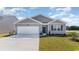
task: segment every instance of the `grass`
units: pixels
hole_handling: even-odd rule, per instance
[[[0,38],[4,37],[8,37],[8,36],[16,34],[16,32],[14,31],[12,32],[4,33],[0,33]]]
[[[9,35],[9,33],[0,33],[0,38],[5,37]]]
[[[71,32],[67,32],[67,36],[49,36],[41,37],[40,39],[40,43],[39,50],[42,51],[75,51],[79,50],[79,42],[75,42],[71,40],[70,41],[71,36]],[[79,33],[76,34],[79,35]]]
[[[51,35],[45,36],[40,38],[40,43],[39,50],[42,51],[75,51],[79,50],[79,42],[75,42],[71,40],[70,39],[72,35],[70,34],[73,33],[71,31],[67,31],[66,34],[68,35],[64,36],[61,36],[57,35],[49,36]],[[1,35],[0,33],[0,38],[3,37],[5,37],[9,35],[9,33],[2,33]],[[77,32],[78,37],[79,36],[79,35],[78,31],[73,31],[73,32]],[[78,38],[78,39],[79,39],[79,38]]]

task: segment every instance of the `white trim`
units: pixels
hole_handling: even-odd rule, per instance
[[[51,21],[47,23],[43,23],[39,21],[34,19],[31,17],[29,17],[29,19],[39,23],[39,24],[46,25],[50,24],[51,23],[56,21],[56,19],[54,20],[48,16],[46,16],[42,14],[39,14],[32,17],[38,17],[36,16],[41,15],[52,20],[53,21]],[[17,22],[15,23],[17,23],[21,21],[23,20],[21,20]],[[26,17],[24,20],[27,19]],[[66,22],[61,21],[64,23]]]
[[[54,20],[49,22],[47,23],[49,24],[56,21],[57,20]]]
[[[48,25],[48,23],[43,23],[34,19],[30,18],[28,18],[39,23],[43,25]]]
[[[18,20],[18,21],[13,24],[16,24],[21,21],[23,20]]]
[[[41,24],[43,24],[43,23],[32,18],[28,18],[30,19]]]
[[[29,18],[33,19],[32,17],[36,17],[41,14],[37,14],[39,15],[35,15],[31,17]],[[43,24],[42,22],[38,21],[39,22]],[[38,20],[36,20],[36,21],[37,21]],[[35,20],[35,19],[34,19],[34,20]]]
[[[58,21],[56,20],[48,22],[48,24],[49,24],[53,22]],[[59,20],[60,21],[65,24],[66,24],[66,22]]]
[[[30,17],[33,18],[31,17],[36,17],[40,15],[41,15],[52,20],[53,22],[53,19],[51,17],[44,15],[41,13],[39,14],[38,14],[34,16]],[[50,20],[50,22],[51,22],[51,21]],[[48,23],[49,23],[49,22],[48,21]]]
[[[28,18],[29,19],[41,24],[42,24],[42,23],[38,21],[31,18]],[[15,24],[16,24],[26,19],[27,19],[26,17],[25,19],[17,21]]]
[[[42,13],[36,15],[31,17],[31,18],[33,17],[37,17],[37,16],[41,15],[52,20],[52,21],[49,22],[47,24],[52,23],[52,22],[55,22],[57,19],[54,19],[50,17],[42,14]],[[62,21],[63,23],[66,23],[66,22]],[[60,21],[61,21],[61,20]],[[41,23],[42,23],[42,22]]]

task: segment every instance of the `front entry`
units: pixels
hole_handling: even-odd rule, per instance
[[[42,32],[45,34],[47,34],[47,26],[43,26],[45,27],[42,27]]]
[[[43,33],[46,33],[46,27],[43,27]]]

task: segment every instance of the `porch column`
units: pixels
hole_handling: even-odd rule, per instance
[[[48,33],[49,35],[50,28],[49,24],[48,27]]]

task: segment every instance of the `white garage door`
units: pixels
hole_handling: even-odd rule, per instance
[[[39,26],[17,26],[17,34],[39,34]]]

